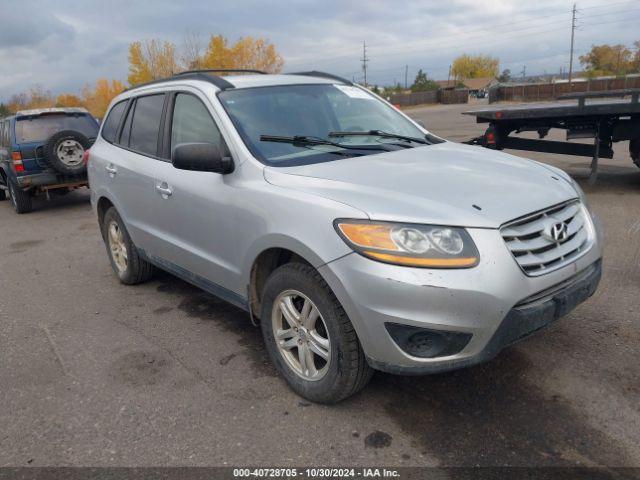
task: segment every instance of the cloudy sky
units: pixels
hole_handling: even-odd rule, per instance
[[[370,83],[390,84],[395,80],[404,82],[405,64],[411,79],[421,67],[434,79],[446,78],[451,59],[462,53],[485,53],[500,57],[501,66],[518,75],[526,64],[526,73],[556,72],[568,66],[572,0],[517,1],[513,0],[394,0],[296,0],[235,0],[231,1],[199,0],[0,0],[0,101],[37,84],[55,93],[80,90],[83,85],[101,77],[127,79],[127,45],[135,40],[156,38],[170,40],[180,46],[187,31],[196,32],[203,38],[220,33],[233,40],[246,35],[266,37],[274,43],[285,59],[285,71],[316,68],[361,81],[362,42],[366,40]],[[597,43],[623,43],[629,45],[640,38],[637,27],[640,17],[640,1],[578,0],[578,28],[576,32],[576,57]]]

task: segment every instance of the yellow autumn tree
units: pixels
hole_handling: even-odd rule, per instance
[[[489,77],[496,77],[499,72],[499,59],[488,55],[471,55],[463,54],[455,59],[451,68],[451,74],[455,79],[460,80],[472,78]]]
[[[274,45],[267,40],[261,38],[245,37],[240,38],[236,43],[230,46],[227,39],[221,35],[216,35],[211,37],[205,52],[201,63],[204,68],[237,69],[254,69],[261,70],[272,73],[277,73],[281,71],[284,63],[282,56],[278,53]]]
[[[12,114],[20,110],[26,109],[28,104],[28,97],[26,93],[18,93],[20,94],[15,94],[11,96],[7,104],[7,108]]]
[[[115,80],[99,79],[93,88],[87,84],[82,92],[82,103],[89,111],[93,115],[98,118],[102,118],[108,106],[113,98],[125,90],[125,86],[122,82]]]
[[[170,42],[154,39],[141,42],[133,42],[129,47],[129,69],[128,82],[132,86],[158,79],[169,77],[176,73],[180,70],[176,55],[176,48],[174,44]]]
[[[53,97],[49,91],[44,90],[42,86],[36,85],[30,89],[27,93],[23,93],[15,95],[11,98],[9,103],[15,111],[22,109],[27,109],[48,108],[54,106],[55,102]]]
[[[58,95],[55,101],[55,107],[82,107],[83,103],[81,99],[76,95],[68,93]]]

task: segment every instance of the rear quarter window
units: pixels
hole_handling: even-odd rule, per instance
[[[126,100],[118,103],[111,109],[107,117],[104,121],[102,129],[102,137],[110,143],[114,143],[116,139],[117,130],[119,125],[127,103]]]

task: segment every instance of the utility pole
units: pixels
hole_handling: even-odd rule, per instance
[[[405,65],[405,91],[408,87],[408,65]]]
[[[523,82],[525,81],[526,73],[526,65],[523,65],[523,68],[521,72],[522,76],[522,80]]]
[[[364,41],[363,44],[363,56],[361,60],[362,62],[362,67],[364,75],[364,84],[365,88],[368,86],[367,81],[367,63],[369,62],[369,58],[367,57],[366,46],[366,41]]]
[[[576,3],[573,4],[572,15],[571,40],[570,51],[570,57],[568,78],[569,92],[571,92],[573,62],[574,52],[574,40],[576,24]]]

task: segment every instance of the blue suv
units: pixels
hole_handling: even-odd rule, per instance
[[[85,154],[96,138],[99,128],[98,123],[85,108],[47,108],[41,109],[19,111],[14,115],[0,120],[0,200],[6,199],[7,193],[16,212],[20,214],[32,211],[32,196],[42,193],[49,198],[51,193],[64,194],[74,189],[88,186]]]

